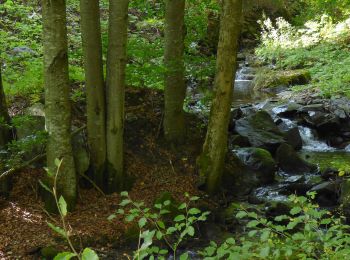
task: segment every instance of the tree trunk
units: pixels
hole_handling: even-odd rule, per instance
[[[87,97],[87,121],[88,141],[90,152],[90,160],[91,158],[90,168],[95,182],[99,187],[104,189],[104,176],[106,157],[106,148],[105,105],[105,95],[103,69],[101,36],[99,4],[99,0],[81,0],[80,3],[82,40],[84,56],[85,82]]]
[[[165,81],[165,89],[164,93],[165,97],[164,132],[166,140],[171,143],[182,143],[185,135],[185,123],[183,107],[186,91],[186,87],[184,77],[184,63],[183,59],[184,49],[184,38],[185,34],[184,29],[184,18],[185,0],[166,0],[165,23],[165,44],[164,61],[166,70]]]
[[[43,29],[44,74],[46,126],[48,132],[47,157],[47,162],[48,168],[52,173],[56,173],[57,167],[55,164],[55,159],[63,160],[59,172],[57,182],[57,192],[64,197],[70,209],[74,207],[76,200],[76,177],[74,161],[72,153],[71,137],[70,133],[71,129],[71,111],[68,69],[67,39],[66,18],[66,4],[65,0],[42,0]],[[52,196],[45,196],[45,206],[48,211],[55,211],[56,207],[53,202]]]
[[[9,126],[10,122],[10,118],[8,112],[5,95],[2,82],[2,76],[1,69],[2,65],[0,61],[0,149],[4,149],[11,138]],[[0,195],[4,195],[7,196],[10,190],[10,179],[11,178],[7,177],[0,181]]]
[[[211,109],[209,124],[202,153],[198,161],[198,165],[201,178],[205,179],[206,189],[211,194],[217,191],[220,184],[227,148],[227,134],[230,115],[230,110],[232,101],[234,72],[236,71],[236,57],[237,53],[242,9],[242,0],[223,0],[220,31],[220,37],[218,47],[215,84],[214,89],[215,93]]]
[[[128,15],[128,0],[110,0],[109,15],[109,37],[107,59],[107,93],[106,97],[107,101],[107,132],[106,136],[107,144],[107,171],[108,175],[107,180],[108,192],[121,191],[124,187],[126,179],[123,167],[124,155],[123,145],[124,123],[125,84],[125,72],[127,56],[126,54]]]

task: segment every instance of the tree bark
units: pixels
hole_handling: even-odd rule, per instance
[[[85,80],[85,84],[87,96],[87,121],[88,141],[90,152],[90,158],[91,160],[90,169],[92,173],[93,179],[98,186],[103,189],[105,188],[104,177],[106,158],[106,128],[105,124],[106,119],[105,104],[105,92],[103,70],[102,51],[101,32],[100,21],[99,0],[80,0],[81,24],[82,39],[84,58]]]
[[[57,193],[63,196],[71,210],[74,206],[76,201],[76,177],[74,161],[72,153],[71,136],[71,107],[69,95],[70,93],[69,85],[68,66],[67,41],[66,14],[66,4],[65,0],[42,0],[43,29],[44,74],[46,126],[48,132],[47,155],[47,164],[50,172],[55,173],[57,169],[55,162],[56,158],[62,160],[62,164],[59,170],[57,182]],[[52,196],[45,196],[44,200],[46,209],[51,212],[56,210],[56,206],[54,203]],[[52,179],[48,178],[48,182],[52,184]]]
[[[218,189],[220,184],[227,148],[227,135],[230,115],[230,111],[232,100],[234,73],[237,67],[236,60],[241,20],[242,8],[242,0],[223,0],[220,30],[220,37],[218,47],[216,70],[216,76],[214,90],[214,98],[212,103],[209,123],[203,150],[198,160],[198,165],[201,178],[205,180],[206,188],[207,192],[214,194]]]
[[[165,97],[164,132],[166,140],[171,143],[179,143],[183,142],[185,135],[185,121],[183,108],[186,91],[186,88],[184,76],[184,62],[183,58],[184,52],[184,38],[185,34],[184,29],[184,18],[185,0],[166,0],[165,23],[165,43],[164,62],[166,71],[165,78],[165,89],[164,93]]]
[[[2,64],[0,61],[0,149],[4,149],[11,138],[11,135],[9,127],[10,121],[10,117],[8,113],[8,107],[7,109],[6,99],[3,87],[2,80],[2,74],[1,70]],[[11,181],[9,177],[7,177],[2,180],[0,180],[0,195],[4,195],[7,196],[9,192],[11,187],[10,184]]]
[[[124,153],[123,146],[124,124],[125,83],[125,72],[127,56],[126,53],[127,37],[128,15],[128,0],[110,0],[109,12],[109,37],[107,59],[107,93],[106,97],[107,101],[107,132],[106,136],[107,144],[107,192],[121,191],[125,186],[126,177],[124,170]]]

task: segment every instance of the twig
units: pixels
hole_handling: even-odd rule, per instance
[[[94,188],[104,196],[106,196],[106,195],[98,186],[94,181],[85,174],[84,173],[80,173],[81,176],[83,177],[92,184]]]

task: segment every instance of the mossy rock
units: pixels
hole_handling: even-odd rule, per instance
[[[272,91],[277,88],[282,86],[286,87],[296,85],[304,85],[310,82],[311,78],[309,71],[304,69],[290,70],[273,70],[264,68],[259,71],[256,76],[253,83],[254,85],[254,89],[259,90],[268,90]]]

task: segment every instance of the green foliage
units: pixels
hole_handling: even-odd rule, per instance
[[[319,20],[309,21],[301,28],[294,27],[286,21],[281,18],[277,19],[275,26],[269,18],[262,22],[262,27],[261,44],[256,50],[257,56],[266,61],[275,64],[276,69],[294,69],[305,68],[310,72],[311,78],[311,84],[293,87],[297,91],[311,88],[318,90],[321,95],[328,97],[339,95],[346,95],[350,97],[350,59],[348,53],[349,49],[349,45],[350,19],[334,24],[329,16],[322,16]]]
[[[54,197],[61,220],[61,227],[53,224],[49,222],[47,223],[50,228],[56,233],[62,237],[68,244],[72,252],[64,252],[57,254],[54,258],[54,260],[68,260],[74,258],[78,258],[78,260],[98,260],[99,258],[97,254],[93,250],[89,248],[85,248],[82,253],[78,253],[72,243],[70,238],[72,233],[71,226],[67,225],[66,218],[68,213],[67,204],[62,195],[58,199],[57,188],[57,178],[60,171],[60,168],[62,164],[62,160],[55,159],[55,164],[57,167],[56,173],[53,173],[46,169],[48,178],[53,179],[53,187],[51,188],[39,180],[40,185]]]
[[[187,200],[176,207],[180,213],[172,219],[168,219],[171,212],[168,209],[172,202],[170,200],[166,200],[161,203],[155,204],[153,208],[146,207],[143,202],[136,202],[131,199],[127,192],[122,192],[121,195],[124,198],[120,204],[121,208],[114,214],[109,217],[110,220],[114,218],[118,215],[123,215],[126,222],[137,221],[140,230],[138,250],[135,253],[135,259],[156,259],[166,259],[166,256],[169,254],[168,249],[163,249],[156,245],[156,241],[164,242],[172,251],[175,260],[180,245],[188,238],[194,237],[195,233],[195,223],[206,220],[210,212],[203,212],[197,208],[191,206],[191,204],[199,199],[199,197],[191,197],[185,193]],[[180,255],[180,259],[189,259],[187,253]]]
[[[238,212],[236,217],[240,219],[244,218],[248,220],[246,225],[247,231],[246,235],[237,239],[229,238],[222,245],[218,245],[213,242],[201,252],[205,259],[311,259],[348,259],[350,256],[350,241],[349,226],[344,224],[342,219],[334,216],[329,211],[318,208],[318,205],[312,204],[310,199],[315,198],[315,193],[308,193],[308,198],[304,197],[290,196],[290,201],[293,205],[293,207],[288,215],[284,215],[278,216],[273,219],[268,219],[259,216],[254,212],[249,212],[244,209]]]

